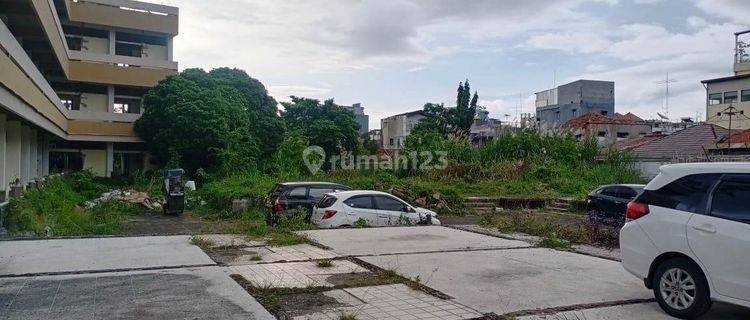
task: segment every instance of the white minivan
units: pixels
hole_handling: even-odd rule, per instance
[[[685,319],[697,317],[710,309],[712,300],[750,307],[750,162],[737,163],[696,163],[665,165],[660,168],[660,174],[647,184],[643,192],[628,204],[626,214],[627,221],[620,232],[620,241],[622,265],[627,271],[644,280],[646,287],[652,289],[658,303],[664,311],[673,316]]]

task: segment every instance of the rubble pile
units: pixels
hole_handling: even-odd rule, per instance
[[[401,188],[394,187],[387,190],[391,194],[417,206],[439,212],[451,211],[451,209],[447,202],[440,192],[434,192],[428,195],[420,196],[414,195],[410,192],[406,190]]]
[[[101,203],[111,200],[118,200],[138,204],[152,211],[161,211],[163,205],[159,200],[151,199],[147,193],[134,190],[120,190],[116,189],[111,191],[103,193],[99,198],[93,199],[85,202],[84,205],[87,209],[93,208]]]

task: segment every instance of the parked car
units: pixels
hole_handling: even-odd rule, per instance
[[[713,300],[750,307],[750,163],[708,163],[680,164],[661,166],[659,175],[647,184],[643,192],[628,204],[626,212],[627,221],[620,232],[620,241],[622,264],[626,270],[643,280],[648,288],[652,289],[659,305],[666,313],[679,318],[694,318],[708,311]]]
[[[333,192],[352,189],[349,187],[341,184],[326,182],[287,182],[278,184],[269,192],[268,199],[268,204],[271,210],[270,221],[277,221],[279,217],[301,207],[306,209],[308,212],[306,219],[309,221],[313,206],[324,197],[325,194]]]
[[[355,191],[344,191],[327,194],[320,202],[315,205],[311,221],[321,228],[331,228],[353,226],[363,223],[369,226],[409,225],[424,224],[439,225],[441,221],[437,220],[437,213],[427,209],[415,207],[388,193],[375,191],[357,190]]]
[[[618,226],[622,226],[625,221],[625,214],[627,203],[634,199],[643,189],[645,185],[635,184],[614,184],[612,185],[604,185],[597,188],[588,195],[586,201],[586,211],[590,221],[607,225]]]

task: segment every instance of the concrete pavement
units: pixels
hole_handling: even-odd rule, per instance
[[[173,267],[184,266],[209,265],[215,264],[201,249],[189,243],[190,236],[155,236],[153,237],[124,237],[38,240],[0,241],[0,276],[19,275],[29,275],[43,273],[89,272],[93,271]]]

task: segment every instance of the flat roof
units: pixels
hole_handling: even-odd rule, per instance
[[[743,74],[741,75],[735,75],[726,77],[703,80],[702,79],[701,83],[711,83],[729,81],[733,80],[746,78],[750,77],[750,74]]]

